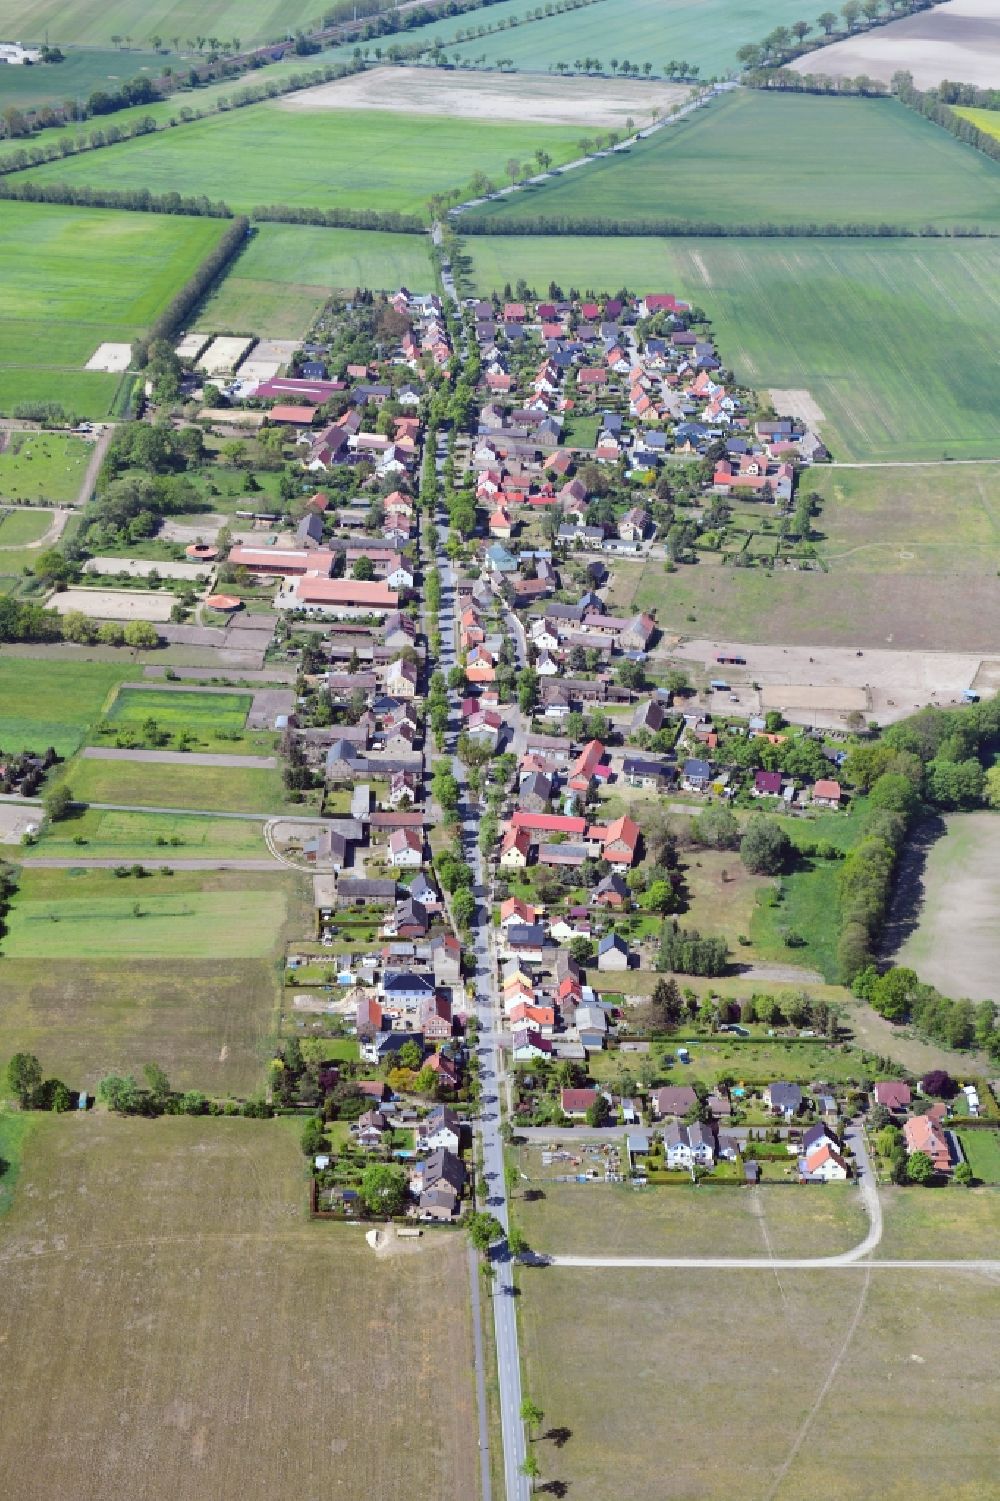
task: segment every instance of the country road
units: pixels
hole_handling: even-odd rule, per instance
[[[258,756],[227,753],[206,753],[102,747],[85,747],[81,754],[83,759],[166,765],[183,765],[206,768],[277,770],[278,762],[275,756]]]
[[[93,494],[103,460],[115,431],[115,424],[109,423],[102,428],[95,444],[76,498],[76,506],[81,507],[87,504]]]
[[[115,858],[59,857],[31,859],[23,861],[26,868],[64,869],[114,869],[135,863],[147,864],[151,868],[184,871],[235,870],[249,872],[273,872],[284,863],[275,858],[167,858],[163,858],[158,854],[137,863],[131,856]]]

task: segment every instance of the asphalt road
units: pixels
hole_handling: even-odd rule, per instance
[[[472,929],[471,940],[475,964],[475,1010],[480,1026],[479,1047],[485,1050],[481,1058],[497,1083],[497,1102],[485,1105],[477,1123],[484,1179],[488,1185],[491,1209],[506,1233],[509,1228],[509,1208],[505,1182],[500,1106],[506,1059],[499,1043],[500,1004],[490,943],[490,914],[488,905],[480,899]],[[505,1239],[494,1246],[491,1253],[496,1271],[492,1291],[507,1501],[529,1501],[529,1481],[519,1472],[526,1455],[526,1435],[520,1413],[522,1398],[521,1375],[512,1266]],[[445,742],[460,789],[463,849],[474,876],[474,888],[479,897],[486,891],[484,863],[478,847],[479,812],[468,801],[466,770],[454,753],[460,714],[459,694],[450,692],[451,723]],[[456,662],[454,631],[456,617],[455,576],[443,545],[447,535],[447,519],[442,512],[434,519],[442,544],[436,561],[441,579],[442,650],[439,666],[445,677]],[[481,1445],[484,1418],[481,1411]]]

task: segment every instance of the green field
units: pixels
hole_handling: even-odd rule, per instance
[[[106,716],[111,722],[129,725],[140,725],[152,716],[165,731],[177,729],[243,731],[253,695],[240,693],[208,693],[195,690],[178,690],[121,688]]]
[[[538,215],[576,221],[601,217],[620,224],[669,219],[724,225],[886,224],[919,228],[929,224],[945,231],[957,225],[991,229],[1000,225],[1000,166],[894,101],[737,91],[628,150],[476,210],[477,217],[511,224]]]
[[[986,134],[1000,140],[1000,110],[994,110],[965,107],[953,107],[956,114],[969,121]]]
[[[195,809],[222,812],[270,814],[285,810],[286,798],[280,772],[258,768],[240,769],[225,767],[150,763],[116,760],[81,759],[71,764],[66,773],[66,780],[75,799],[84,802],[147,808]]]
[[[99,869],[48,870],[24,869],[2,942],[3,954],[10,958],[43,959],[119,960],[261,958],[274,953],[287,915],[288,876],[224,872],[178,872],[120,879],[112,871]]]
[[[142,76],[158,76],[168,59],[158,57],[149,49],[122,51],[106,47],[66,52],[62,64],[26,66],[4,66],[0,72],[0,108],[37,109],[47,106],[60,106],[67,99],[85,99],[96,90],[114,91],[125,81]],[[10,11],[10,6],[5,0],[0,5],[0,14]],[[6,37],[10,30],[0,28]],[[12,144],[4,140],[3,148]]]
[[[428,291],[433,281],[426,241],[420,236],[264,223],[258,229],[225,278],[199,311],[194,325],[209,331],[253,332],[271,338],[302,337],[332,292],[364,286],[376,290],[393,290],[405,285],[416,291]]]
[[[0,411],[7,412],[24,400],[57,401],[81,416],[107,415],[121,376],[86,372],[83,367],[103,341],[131,342],[146,330],[217,241],[225,227],[220,221],[6,202],[3,207],[4,234],[0,243]]]
[[[68,8],[57,0],[0,0],[0,34],[29,43],[48,39],[52,45],[83,44],[89,47],[110,47],[114,36],[126,37],[130,44],[148,43],[158,35],[166,45],[186,48],[189,38],[213,36],[227,41],[237,36],[244,46],[283,38],[298,27],[306,28],[323,10],[308,0],[181,0],[112,0],[106,4],[83,0]],[[132,77],[134,52],[122,51],[121,77]]]
[[[0,1319],[4,1332],[5,1419],[0,1444],[5,1489],[21,1501],[47,1501],[68,1496],[121,1498],[134,1493],[137,1456],[143,1456],[142,1501],[254,1501],[333,1494],[341,1501],[405,1496],[407,1501],[470,1500],[478,1494],[475,1395],[465,1236],[428,1231],[409,1253],[375,1258],[358,1228],[308,1220],[298,1122],[175,1118],[122,1120],[93,1111],[86,1116],[40,1118],[27,1145],[20,1185],[0,1238]],[[448,1338],[428,1337],[447,1308]],[[41,1392],[53,1421],[33,1421]]]
[[[96,183],[109,188],[147,187],[151,192],[183,191],[225,200],[233,209],[250,211],[258,204],[385,210],[424,214],[429,196],[467,184],[478,169],[500,181],[508,158],[528,159],[544,145],[558,162],[573,156],[579,131],[571,127],[512,124],[364,111],[299,111],[268,104],[248,108],[29,170],[24,176],[51,182]]]
[[[13,432],[0,452],[0,498],[38,501],[71,502],[77,499],[93,449],[86,440],[65,434],[46,432],[41,433]],[[6,537],[0,534],[0,545],[6,545]]]
[[[651,61],[654,73],[663,72],[669,62],[683,60],[698,66],[702,78],[724,74],[740,66],[735,53],[743,43],[760,41],[774,26],[789,25],[804,14],[793,0],[775,0],[767,5],[758,0],[611,0],[512,27],[511,22],[535,8],[528,0],[505,0],[483,12],[434,25],[432,37],[444,41],[450,58],[466,65],[484,58],[486,66],[495,66],[499,58],[511,59],[516,70],[544,72],[563,62],[572,68],[578,58],[597,57],[608,72],[612,57],[640,64]],[[505,28],[480,38],[473,35],[482,23]],[[473,33],[472,40],[455,42],[455,36],[458,32]]]
[[[883,460],[994,457],[1000,453],[995,415],[997,383],[994,351],[1000,334],[1000,301],[992,243],[863,239],[650,239],[468,236],[463,242],[470,284],[479,292],[491,291],[520,276],[542,293],[553,278],[564,288],[599,291],[626,286],[638,292],[670,289],[696,303],[711,317],[720,351],[739,379],[761,389],[806,390],[825,415],[819,429],[837,459]]]
[[[4,510],[0,507],[0,551],[10,550],[19,550],[37,542],[51,526],[53,512],[39,509],[20,509]]]
[[[213,819],[181,814],[172,815],[78,809],[56,824],[46,823],[38,843],[19,851],[20,859],[119,859],[127,863],[142,861],[153,863],[177,859],[253,859],[267,856],[260,825],[249,820]]]
[[[90,725],[106,711],[120,682],[134,674],[135,666],[11,656],[0,651],[0,747],[7,751],[32,750],[41,753],[50,745],[63,757],[72,754],[80,745]]]

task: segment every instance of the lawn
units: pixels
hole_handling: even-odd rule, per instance
[[[254,859],[267,857],[260,825],[250,820],[202,818],[194,815],[115,812],[90,809],[74,809],[69,817],[55,824],[46,823],[38,843],[19,852],[25,862],[35,858],[120,859],[124,862],[188,859]]]
[[[899,460],[1000,456],[994,412],[996,383],[994,352],[1000,333],[1000,300],[990,243],[864,239],[653,239],[467,236],[464,243],[473,289],[486,293],[520,277],[543,292],[551,281],[593,292],[628,286],[636,291],[671,290],[701,306],[711,318],[721,354],[740,379],[759,388],[807,390],[825,416],[819,429],[836,459]],[[811,612],[821,630],[829,613],[838,624],[873,597],[869,579],[852,586],[842,604],[843,581],[832,580]],[[794,599],[805,597],[800,574],[755,585],[788,612]],[[893,476],[886,507],[891,506],[897,481],[907,488],[912,476]],[[916,583],[906,592],[916,601]]]
[[[286,873],[180,872],[121,878],[106,869],[53,870],[25,867],[7,921],[1,949],[8,958],[45,959],[78,958],[82,960],[184,959],[263,958],[276,954],[288,914],[288,897],[293,882]]]
[[[92,451],[92,445],[82,439],[59,433],[15,433],[10,433],[7,444],[0,451],[0,498],[32,501],[71,502],[77,499]],[[8,546],[8,533],[0,527],[0,544]]]
[[[84,371],[83,367],[103,341],[131,343],[151,324],[216,243],[225,227],[222,221],[10,202],[3,209],[4,234],[0,249],[0,411],[9,412],[17,402],[40,400],[59,402],[79,416],[105,416],[109,411],[121,377]]]
[[[134,665],[16,657],[0,653],[0,748],[9,751],[32,750],[41,753],[51,744],[61,756],[69,756],[78,748],[91,724],[107,710],[119,683],[135,673]]]
[[[337,290],[353,291],[357,286],[391,291],[405,285],[416,291],[429,290],[433,280],[426,241],[418,236],[378,232],[330,229],[264,223],[260,226],[219,287],[204,304],[195,321],[197,327],[209,331],[253,332],[269,338],[303,337],[331,293]]]
[[[976,1178],[983,1183],[1000,1186],[1000,1134],[996,1131],[969,1130],[956,1132],[965,1156]]]
[[[733,1075],[739,1084],[756,1087],[778,1079],[807,1084],[816,1080],[838,1083],[864,1079],[868,1074],[859,1054],[821,1040],[741,1039],[725,1035],[691,1041],[680,1032],[677,1043],[656,1050],[665,1072],[669,1068],[669,1083],[676,1084],[700,1082],[713,1089],[721,1075]],[[614,1081],[623,1069],[635,1068],[635,1057],[617,1052],[604,1052],[593,1057],[588,1066],[594,1077]],[[690,1054],[690,1064],[676,1062],[676,1049],[682,1039]],[[771,989],[767,986],[749,985],[744,979],[742,992],[745,996],[753,989]]]
[[[435,25],[432,35],[445,43],[449,57],[466,64],[485,58],[486,66],[496,66],[499,58],[510,59],[515,70],[545,72],[562,61],[572,67],[577,59],[596,56],[609,72],[611,57],[628,58],[634,63],[651,62],[654,72],[661,73],[672,59],[698,65],[702,78],[738,69],[737,49],[746,42],[758,42],[771,28],[798,20],[802,10],[790,0],[779,0],[766,5],[759,0],[611,0],[527,23],[521,19],[534,8],[527,0],[504,0],[483,14]],[[494,28],[492,35],[455,42],[457,32],[475,33],[482,21]],[[514,17],[522,23],[513,28]]]
[[[91,48],[109,47],[116,36],[126,37],[131,44],[148,43],[158,35],[168,44],[187,48],[189,37],[212,36],[225,40],[238,37],[244,47],[283,38],[296,28],[308,26],[321,12],[307,0],[199,0],[114,0],[104,5],[95,0],[82,0],[69,9],[59,0],[0,0],[0,35],[15,35],[26,43],[49,39],[53,45],[81,44]],[[116,53],[121,58],[120,77],[135,76],[134,53],[130,48]],[[64,65],[51,69],[58,75]]]
[[[398,1494],[401,1474],[412,1501],[474,1496],[479,1478],[465,1238],[430,1232],[410,1252],[376,1259],[355,1227],[308,1221],[297,1123],[166,1118],[148,1123],[93,1114],[83,1118],[47,1117],[34,1131],[14,1206],[3,1225],[0,1259],[15,1269],[0,1291],[7,1393],[0,1459],[7,1486],[25,1501],[75,1494],[121,1496],[134,1492],[137,1456],[142,1454],[144,1501],[193,1501],[236,1494],[248,1501],[333,1492],[344,1501]],[[447,1307],[448,1337],[427,1337]]]
[[[735,1495],[778,1501],[834,1493],[844,1501],[905,1501],[915,1493],[986,1499],[994,1489],[995,1455],[991,1438],[1000,1355],[981,1334],[995,1307],[995,1289],[988,1279],[936,1272],[930,1285],[909,1272],[617,1271],[553,1269],[521,1272],[519,1310],[526,1388],[545,1414],[537,1450],[543,1482],[560,1481],[576,1501],[623,1495],[638,1501],[723,1501]],[[826,1199],[826,1189],[775,1188],[761,1192],[761,1199]],[[611,1238],[625,1242],[631,1206],[624,1207]],[[686,1191],[666,1188],[667,1211]],[[942,1359],[942,1351],[965,1351],[962,1359]]]
[[[529,160],[537,148],[546,147],[557,162],[574,155],[578,131],[571,127],[504,123],[363,111],[290,111],[267,103],[196,122],[174,131],[149,135],[97,152],[90,152],[30,170],[25,176],[50,182],[93,183],[112,188],[147,187],[153,192],[184,191],[226,201],[233,209],[251,211],[258,204],[385,210],[424,215],[430,195],[467,184],[478,169],[500,181],[508,159]]]
[[[510,225],[539,216],[583,223],[599,218],[619,225],[667,219],[724,226],[862,224],[951,229],[955,226],[994,228],[1000,225],[1000,166],[895,101],[736,91],[631,148],[477,210],[477,217]]]
[[[218,812],[270,814],[285,810],[287,801],[280,772],[256,768],[246,769],[80,759],[67,768],[66,780],[75,799],[82,802],[154,809],[164,808],[207,810]]]

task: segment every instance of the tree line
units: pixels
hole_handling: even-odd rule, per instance
[[[899,1024],[911,1024],[924,1036],[947,1047],[958,1050],[981,1048],[994,1060],[1000,1060],[1000,1028],[997,1024],[997,1008],[991,999],[975,1003],[968,999],[955,1000],[945,996],[932,985],[921,982],[913,969],[901,966],[893,967],[881,975],[875,966],[868,966],[856,976],[852,986],[854,994],[870,1003],[878,1013],[891,1022]]]
[[[306,206],[277,204],[257,206],[251,211],[254,222],[276,222],[315,225],[323,227],[425,234],[426,226],[420,218],[414,215],[387,210],[338,208],[326,209]]]
[[[719,238],[987,238],[996,236],[997,231],[976,227],[926,225],[919,227],[907,227],[894,224],[864,222],[781,224],[771,222],[726,224],[677,219],[644,218],[635,220],[582,214],[573,216],[539,214],[523,217],[492,217],[463,214],[459,222],[462,235],[518,236],[673,237],[693,236]]]
[[[133,346],[133,363],[140,369],[147,363],[150,344],[168,339],[180,329],[217,280],[223,275],[232,261],[243,247],[249,234],[249,220],[242,215],[235,218],[225,231],[216,245],[202,261],[153,324],[146,338]]]
[[[904,105],[946,130],[956,138],[996,161],[1000,161],[1000,140],[979,129],[975,124],[956,113],[950,103],[966,104],[969,93],[975,101],[975,107],[997,108],[1000,101],[1000,90],[976,90],[971,87],[943,82],[938,90],[920,91],[915,87],[910,73],[897,73],[893,79],[894,92]]]
[[[204,195],[186,197],[174,192],[155,194],[144,188],[114,189],[64,183],[46,184],[30,181],[17,183],[3,178],[0,182],[0,199],[39,203],[47,203],[198,217],[233,218],[232,210],[222,201],[213,202]]]

